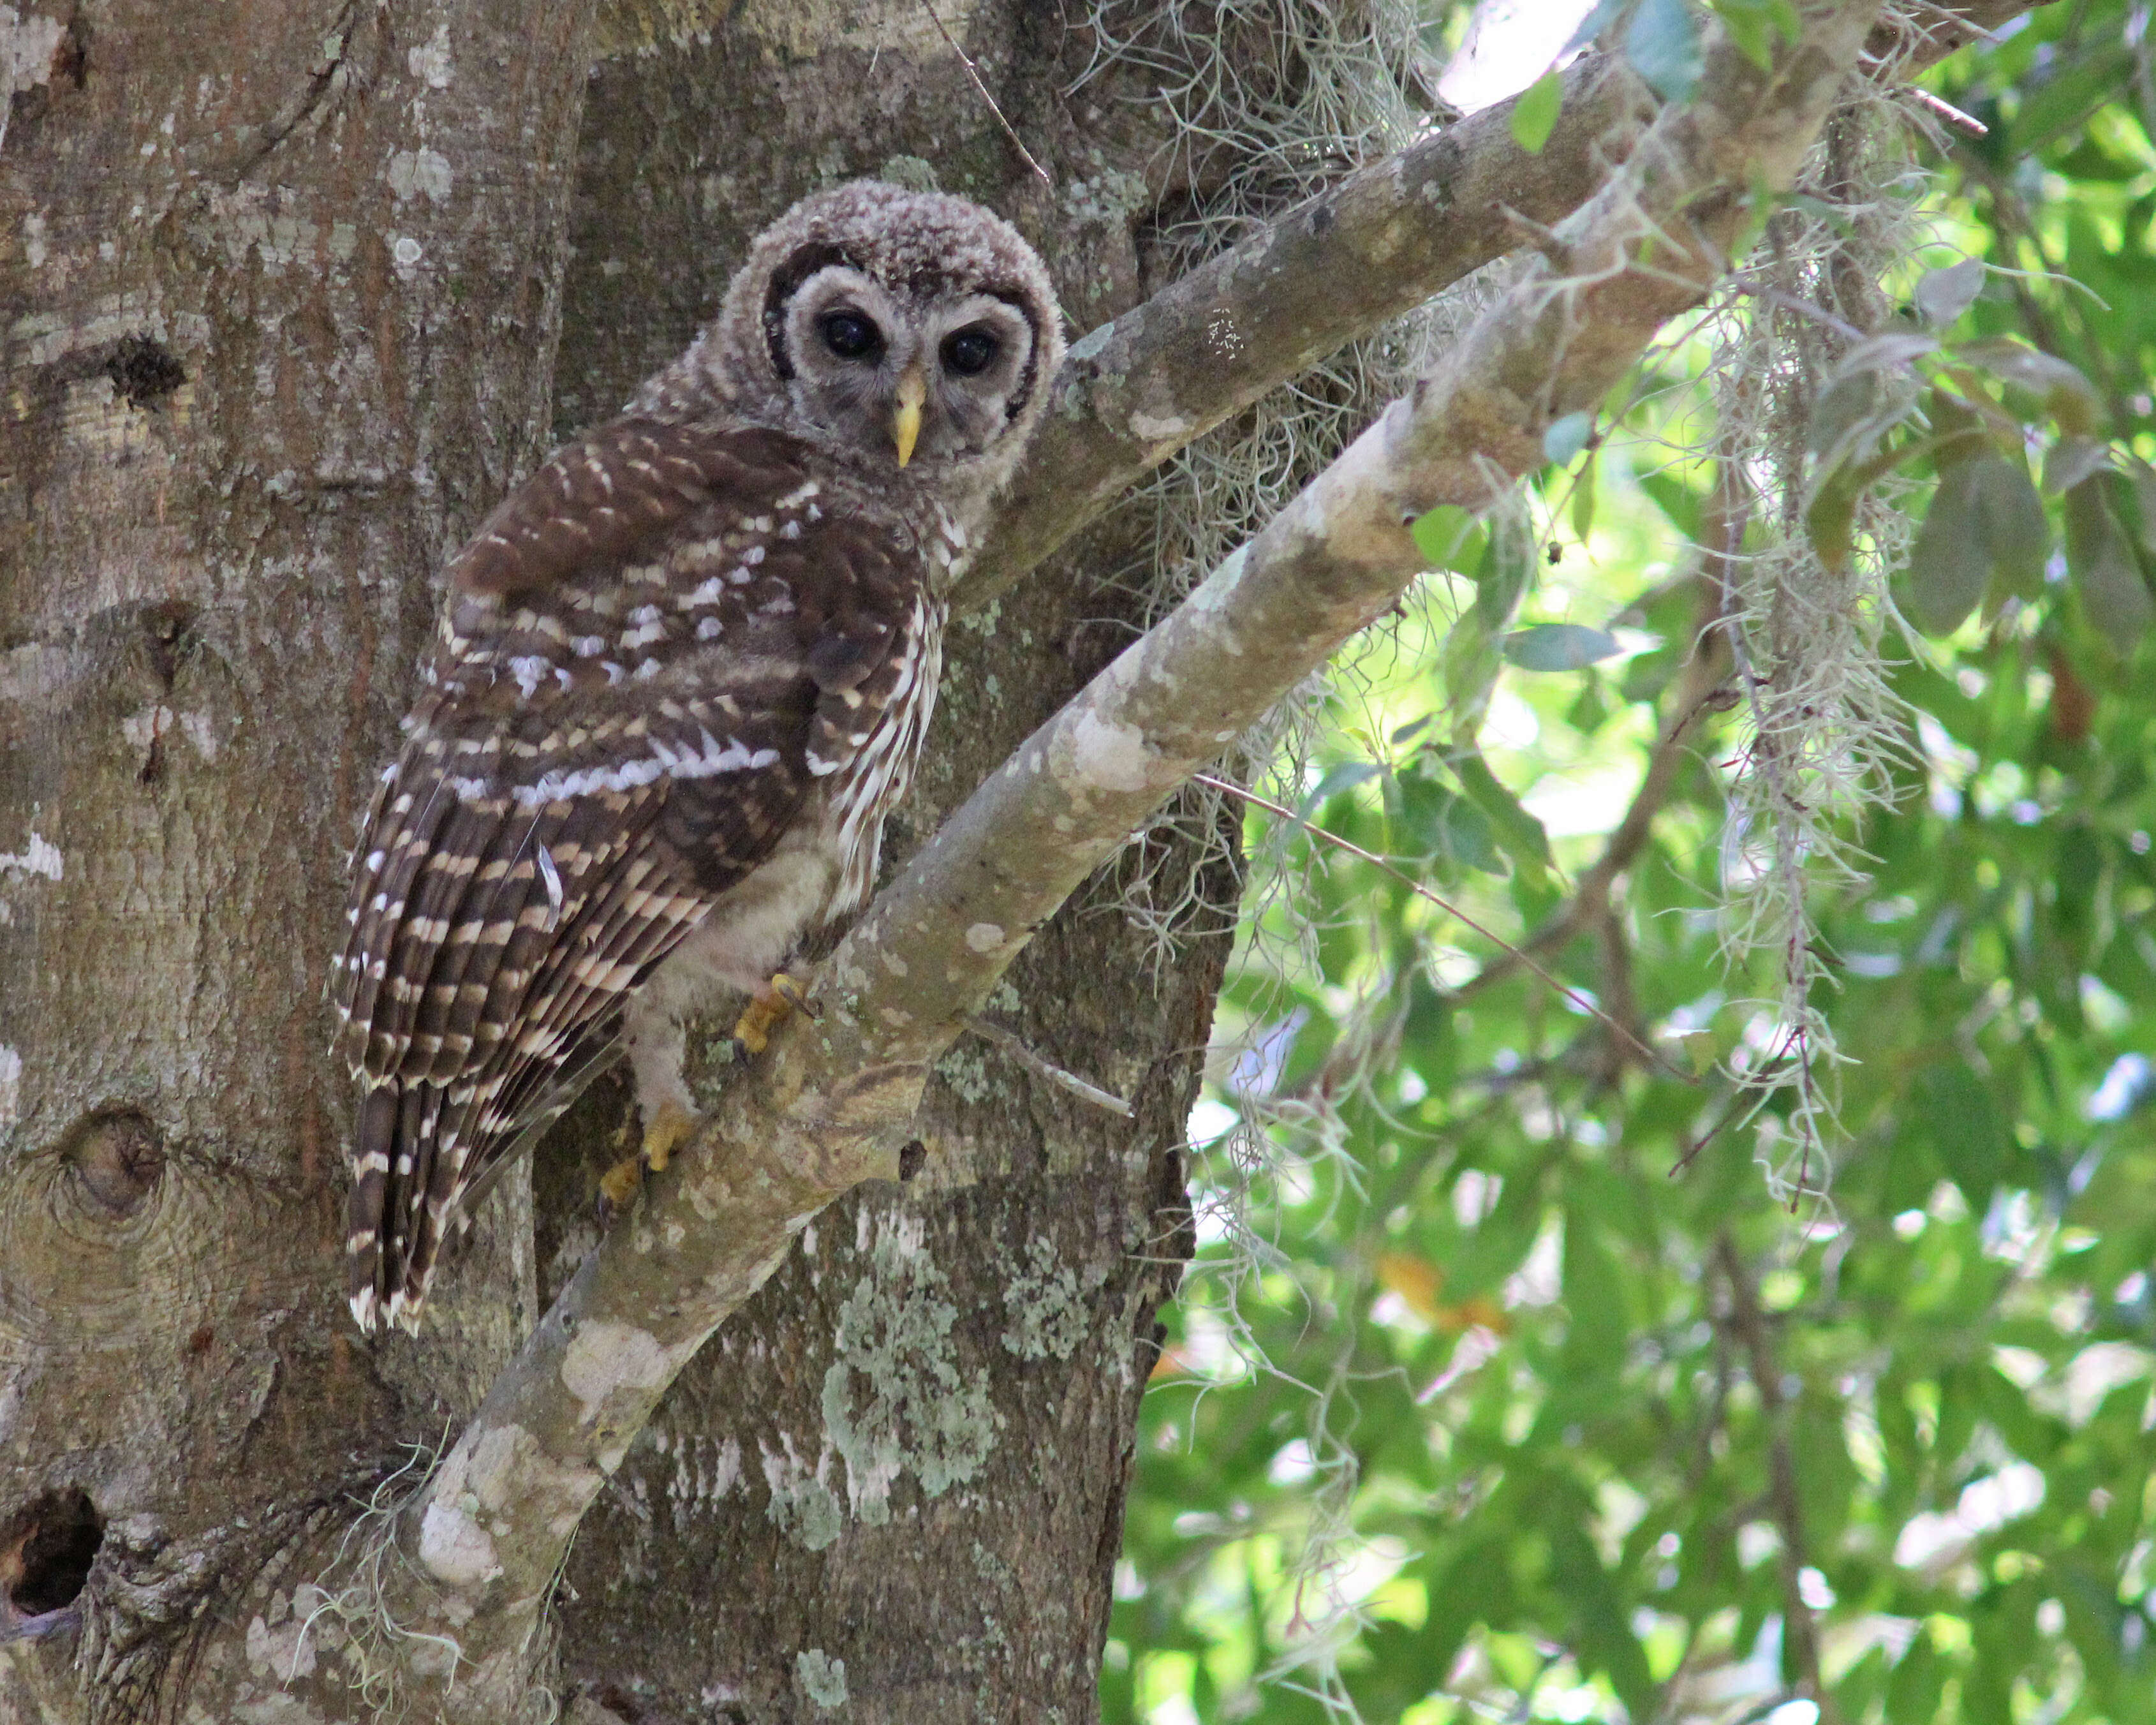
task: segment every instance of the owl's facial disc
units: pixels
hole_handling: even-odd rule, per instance
[[[925,453],[957,461],[980,454],[1003,435],[1033,386],[1034,333],[1028,318],[1017,305],[988,293],[943,295],[920,308],[921,349],[929,403],[921,438]]]
[[[784,305],[777,353],[788,391],[802,418],[871,461],[937,470],[978,458],[1005,431],[1033,384],[1034,331],[1020,307],[991,294],[957,292],[941,285],[894,289],[849,264],[832,264],[816,270],[799,284]]]

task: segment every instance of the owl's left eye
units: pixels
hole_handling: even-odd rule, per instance
[[[987,330],[976,326],[959,330],[947,337],[942,345],[942,360],[947,369],[963,376],[978,375],[993,362],[999,347],[996,337]]]
[[[831,312],[820,321],[820,333],[826,347],[839,357],[851,359],[872,357],[881,350],[882,341],[875,325],[866,316],[850,310]]]

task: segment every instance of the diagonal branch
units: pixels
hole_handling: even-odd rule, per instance
[[[1519,244],[1523,229],[1546,229],[1581,206],[1602,183],[1638,126],[1639,85],[1623,65],[1589,53],[1565,70],[1559,119],[1540,152],[1522,150],[1510,131],[1517,97],[1482,110],[1348,177],[1073,345],[1056,379],[1055,404],[956,603],[961,611],[983,606],[1107,509],[1134,482],[1183,447],[1356,339],[1371,334]],[[2044,0],[1971,0],[1950,7],[1926,3],[1905,26],[1881,23],[1865,45],[1866,58],[1913,72]]]
[[[1032,935],[1156,808],[1349,637],[1387,612],[1424,566],[1408,524],[1441,502],[1478,507],[1542,460],[1544,429],[1568,412],[1593,409],[1667,319],[1696,305],[1720,275],[1763,189],[1789,185],[1878,13],[1876,0],[1812,0],[1803,38],[1763,72],[1724,42],[1712,48],[1697,101],[1635,131],[1627,165],[1555,234],[1563,271],[1542,256],[1461,341],[1442,370],[1414,386],[1260,534],[1021,747],[876,900],[820,973],[821,1019],[790,1024],[724,1112],[587,1261],[485,1399],[443,1466],[398,1521],[405,1564],[388,1609],[408,1627],[454,1638],[460,1650],[446,1717],[497,1717],[533,1647],[547,1589],[578,1523],[680,1368],[769,1274],[820,1207],[864,1179],[888,1178],[930,1068]]]

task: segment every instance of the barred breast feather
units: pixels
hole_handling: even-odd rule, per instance
[[[793,834],[829,847],[835,889],[814,918],[853,907],[870,886],[884,814],[909,781],[935,691],[942,614],[927,568],[948,543],[923,544],[827,475],[798,440],[763,429],[719,430],[628,417],[562,451],[501,506],[453,563],[441,641],[398,758],[383,774],[355,856],[348,941],[331,980],[341,1049],[360,1082],[348,1242],[351,1304],[363,1329],[384,1318],[413,1327],[445,1235],[462,1230],[491,1180],[611,1053],[626,998]]]

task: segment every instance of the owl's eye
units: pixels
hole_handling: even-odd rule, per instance
[[[871,358],[880,352],[883,343],[875,323],[861,314],[850,311],[836,311],[823,317],[819,326],[826,347],[837,357],[848,359]]]
[[[996,337],[987,330],[976,326],[959,330],[947,337],[942,345],[942,355],[945,368],[961,376],[975,376],[984,371],[995,359],[999,347]]]

